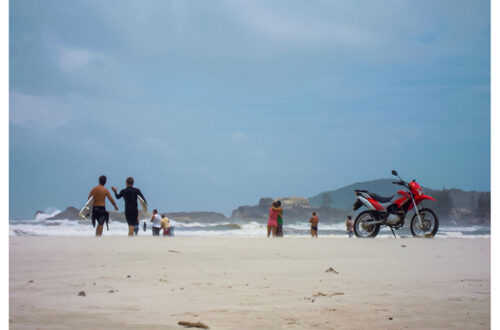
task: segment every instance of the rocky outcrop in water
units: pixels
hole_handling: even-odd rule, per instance
[[[79,210],[78,210],[74,207],[70,207],[72,206],[68,207],[63,211],[59,213],[52,217],[46,219],[49,220],[62,220],[66,219],[71,220],[78,220],[78,216]]]
[[[227,219],[224,214],[215,212],[205,212],[202,211],[198,212],[169,212],[165,213],[167,217],[175,220],[181,222],[219,222],[226,221]],[[164,214],[161,211],[160,214]]]

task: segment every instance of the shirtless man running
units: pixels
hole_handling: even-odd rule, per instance
[[[99,177],[99,185],[94,187],[90,192],[88,198],[89,200],[93,195],[94,199],[92,214],[92,223],[95,228],[96,226],[96,220],[98,224],[96,230],[96,236],[102,236],[104,221],[108,225],[109,218],[109,214],[106,210],[105,206],[105,202],[106,196],[113,205],[116,211],[118,208],[114,200],[111,196],[109,192],[104,186],[107,180],[106,176],[103,175]]]

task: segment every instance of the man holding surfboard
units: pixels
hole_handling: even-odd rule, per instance
[[[147,205],[146,200],[142,193],[139,189],[134,187],[134,180],[131,176],[126,179],[126,188],[121,190],[120,193],[117,193],[117,188],[112,185],[112,191],[113,189],[116,198],[119,199],[123,197],[125,202],[125,214],[126,218],[129,228],[128,236],[134,236],[134,228],[139,224],[138,220],[138,216],[139,212],[137,206],[138,198],[142,199],[141,204]]]
[[[118,208],[114,200],[111,196],[108,190],[104,187],[107,179],[105,175],[99,176],[99,185],[93,188],[90,192],[88,197],[89,201],[93,196],[92,221],[94,228],[97,220],[96,236],[102,236],[103,227],[104,223],[108,224],[109,218],[109,214],[106,210],[105,205],[105,199],[107,198],[113,205],[116,211]]]

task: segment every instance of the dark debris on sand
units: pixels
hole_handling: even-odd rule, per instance
[[[201,322],[192,322],[184,321],[180,321],[179,320],[178,325],[183,326],[187,328],[192,327],[205,329],[209,329],[209,327],[205,324]]]
[[[336,274],[338,274],[340,273],[331,267],[330,267],[326,270],[324,271],[327,272],[332,272]]]
[[[85,297],[86,295],[85,291],[80,291],[78,294],[78,296],[82,296]]]

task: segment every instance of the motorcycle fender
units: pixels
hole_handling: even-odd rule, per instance
[[[358,200],[362,202],[364,206],[371,210],[376,210],[374,206],[365,198],[360,196],[358,196]]]
[[[363,204],[358,198],[355,203],[353,205],[353,211],[355,211],[359,209]]]
[[[420,195],[415,198],[416,203],[417,202],[420,202],[426,199],[434,201],[437,201],[434,198],[426,195]]]
[[[422,201],[428,199],[428,200],[437,201],[434,198],[426,195],[418,195],[420,196],[415,196],[414,198],[417,205],[421,203]],[[409,211],[413,209],[413,203],[409,205],[408,211]]]

